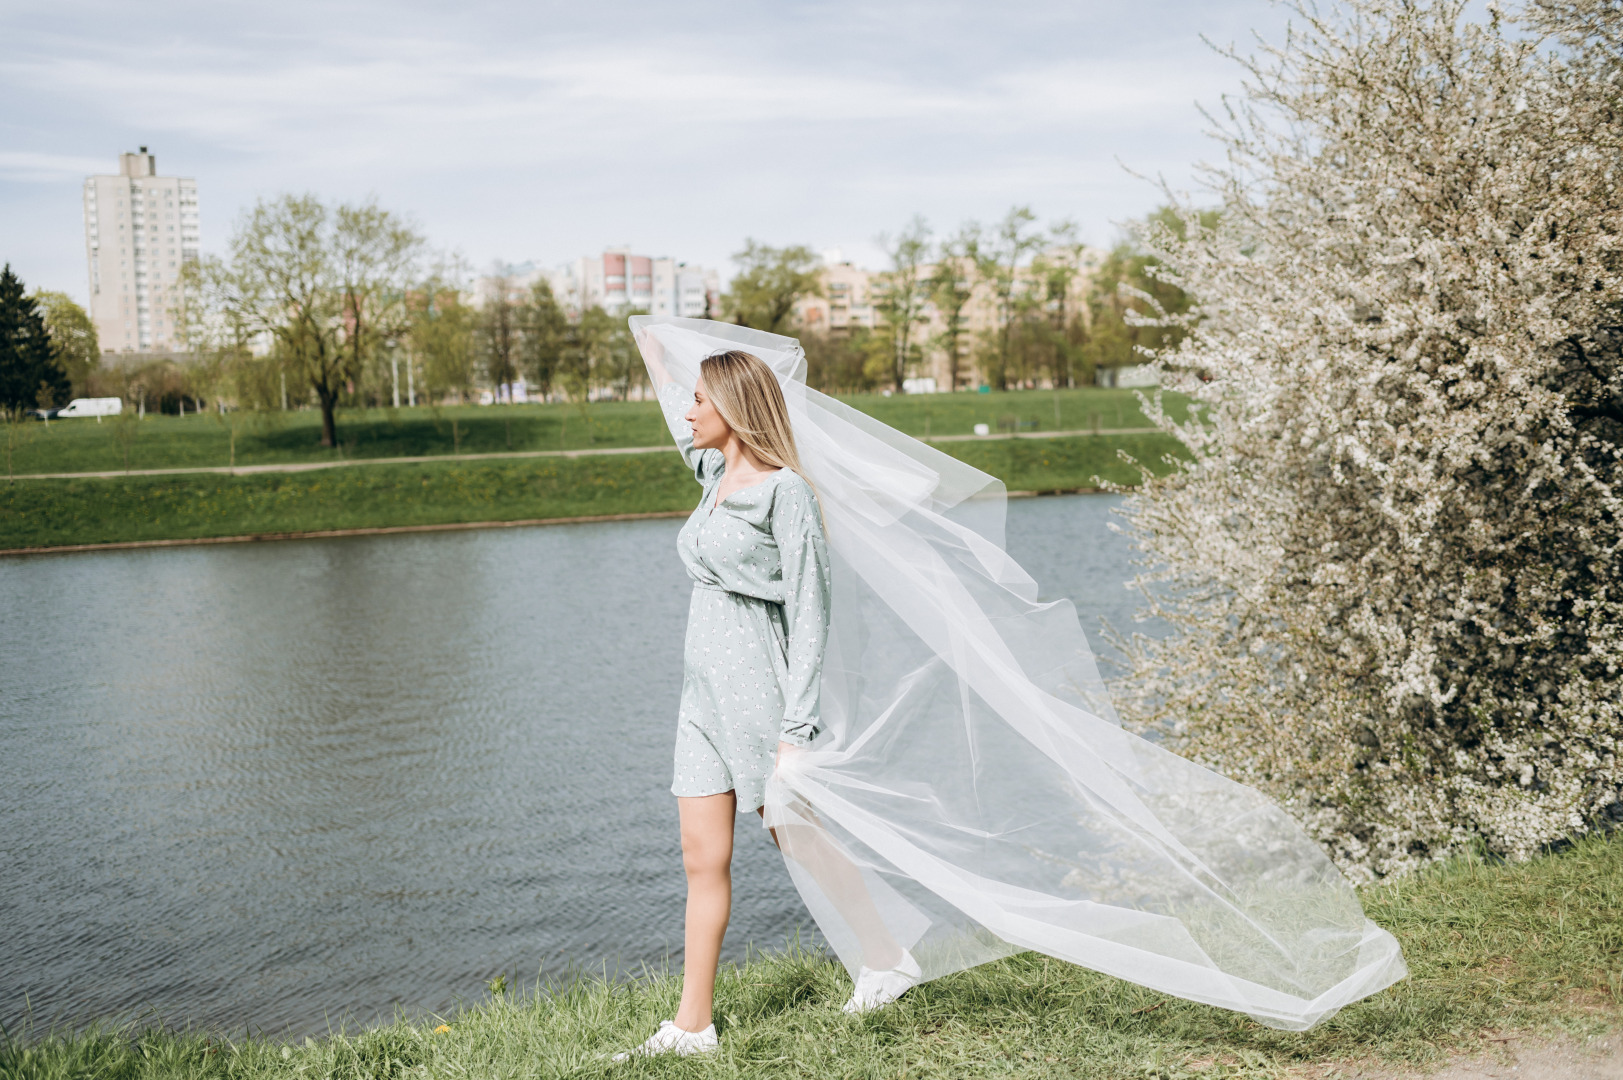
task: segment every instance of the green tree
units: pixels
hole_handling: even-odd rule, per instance
[[[409,318],[408,287],[423,244],[422,238],[395,215],[370,202],[359,205],[340,205],[335,209],[332,242],[342,299],[341,312],[349,382],[357,381],[369,367],[377,368],[387,352],[406,332]]]
[[[629,400],[631,386],[642,383],[646,369],[631,334],[627,320],[630,316],[647,313],[636,309],[627,309],[612,319],[612,323],[600,337],[594,367],[598,374],[599,385],[606,387],[618,400]]]
[[[549,397],[565,361],[565,355],[571,344],[572,329],[566,313],[558,303],[549,283],[543,278],[534,283],[519,312],[521,336],[521,362],[525,373],[543,398]]]
[[[874,306],[884,319],[883,335],[888,342],[887,356],[888,380],[897,392],[901,392],[909,371],[922,357],[919,324],[924,320],[924,308],[929,295],[928,282],[921,280],[920,271],[930,256],[929,228],[922,217],[917,215],[894,241],[882,235],[879,240],[890,258],[891,268],[878,277]]]
[[[1000,224],[988,234],[983,235],[976,249],[976,276],[990,288],[994,314],[994,325],[986,332],[982,345],[982,365],[988,380],[999,389],[1006,389],[1019,367],[1016,355],[1017,334],[1024,317],[1035,301],[1026,276],[1021,272],[1044,241],[1042,234],[1034,230],[1036,217],[1029,207],[1018,206],[1011,209]]]
[[[127,392],[142,404],[163,411],[170,400],[178,407],[185,395],[204,395],[254,412],[279,405],[287,371],[279,347],[256,354],[253,348],[255,333],[239,307],[226,303],[233,294],[233,285],[218,259],[183,270],[184,287],[173,313],[180,341],[194,359],[185,369],[165,360],[132,371],[125,369],[119,373]]]
[[[86,312],[65,293],[36,289],[33,296],[41,310],[57,363],[69,379],[72,397],[87,396],[90,378],[100,367],[100,349],[94,324]]]
[[[1145,351],[1174,349],[1186,335],[1181,318],[1189,309],[1192,302],[1182,289],[1160,276],[1160,261],[1142,247],[1136,238],[1155,228],[1164,228],[1181,242],[1186,228],[1183,219],[1171,208],[1162,207],[1131,229],[1131,236],[1114,246],[1090,277],[1086,300],[1089,310],[1089,328],[1081,354],[1089,368],[1114,368],[1143,362]],[[1198,216],[1202,228],[1211,229],[1217,226],[1217,211],[1202,211]]]
[[[483,308],[480,312],[478,327],[479,353],[484,374],[499,399],[502,387],[512,385],[518,378],[521,355],[520,306],[513,301],[513,279],[503,272],[487,277]]]
[[[725,316],[737,324],[774,333],[784,333],[790,329],[795,304],[804,297],[821,295],[819,260],[809,247],[799,245],[776,248],[750,240],[733,258],[741,270],[731,281],[722,302]]]
[[[445,267],[434,271],[412,291],[408,300],[410,324],[404,338],[411,362],[417,364],[422,376],[424,395],[437,401],[453,393],[465,401],[474,382],[475,353],[474,340],[479,313],[465,302],[462,290]]]
[[[1050,245],[1033,259],[1028,275],[1032,304],[1021,327],[1025,358],[1024,368],[1031,375],[1046,375],[1052,387],[1075,386],[1079,368],[1086,383],[1092,380],[1083,355],[1091,316],[1085,302],[1085,279],[1084,246],[1076,239],[1074,226],[1064,222],[1050,230]]]
[[[631,384],[643,369],[624,318],[593,305],[582,312],[578,322],[571,326],[570,345],[565,350],[562,374],[566,393],[582,403],[588,399],[593,388],[603,388],[619,398],[630,395]]]
[[[968,337],[967,307],[974,294],[979,262],[979,231],[974,225],[966,225],[954,236],[942,242],[937,251],[935,266],[926,284],[928,295],[941,317],[942,327],[931,342],[932,347],[942,350],[947,357],[948,391],[956,390],[962,381],[968,381],[970,373],[960,374],[960,365],[964,362]]]
[[[829,394],[873,392],[889,374],[890,342],[888,335],[857,326],[846,332],[833,333],[825,332],[803,333],[800,339],[807,358],[807,383],[814,388]]]
[[[336,411],[342,397],[362,375],[380,347],[406,328],[407,281],[422,240],[397,217],[373,204],[328,208],[312,195],[261,200],[244,218],[231,239],[227,259],[206,258],[186,267],[183,294],[194,296],[185,324],[188,339],[234,340],[238,335],[272,338],[290,372],[315,395],[322,414],[322,446],[337,446]]]
[[[69,380],[59,363],[45,320],[35,299],[26,296],[22,282],[7,264],[0,272],[0,407],[9,419],[15,419],[29,408],[54,406],[69,393]]]

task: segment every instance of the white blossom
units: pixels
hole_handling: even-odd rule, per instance
[[[1125,716],[1178,749],[1279,798],[1356,877],[1396,873],[1474,844],[1514,858],[1623,812],[1623,550],[1623,7],[1611,0],[1534,3],[1507,28],[1498,12],[1471,23],[1460,1],[1349,0],[1328,13],[1299,5],[1286,43],[1247,60],[1247,89],[1218,126],[1225,159],[1206,174],[1222,205],[1217,225],[1204,230],[1190,205],[1181,232],[1151,226],[1142,239],[1163,259],[1163,274],[1195,298],[1181,347],[1160,357],[1166,384],[1193,396],[1200,408],[1182,424],[1151,407],[1192,458],[1163,480],[1147,479],[1127,505],[1128,528],[1147,558],[1135,586],[1173,632],[1163,640],[1134,637],[1121,696]]]

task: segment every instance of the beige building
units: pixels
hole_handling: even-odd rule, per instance
[[[859,267],[844,259],[838,249],[822,253],[824,263],[819,276],[823,296],[802,297],[795,305],[794,314],[797,325],[804,331],[814,333],[844,332],[858,327],[872,329],[882,321],[874,310],[872,286],[880,275]]]
[[[964,285],[971,293],[963,309],[958,364],[952,365],[943,342],[946,316],[927,295],[922,301],[913,340],[920,347],[924,357],[909,381],[914,392],[946,391],[955,382],[960,389],[977,387],[983,380],[974,360],[975,344],[1000,325],[996,292],[987,282],[975,282],[975,270],[967,264],[962,268]],[[795,319],[800,332],[845,334],[857,328],[877,329],[886,321],[876,306],[888,284],[886,273],[855,267],[836,250],[824,253],[820,279],[823,295],[803,298],[795,304]],[[1091,273],[1098,264],[1100,253],[1091,249],[1072,250],[1057,248],[1040,253],[1046,263],[1069,263],[1074,269],[1066,296],[1049,300],[1047,305],[1057,318],[1088,317],[1084,300]],[[1028,270],[1022,270],[1015,285],[1018,291],[1042,287]],[[917,268],[921,288],[936,272],[936,264],[926,264]]]
[[[84,219],[91,316],[104,352],[162,352],[179,348],[173,311],[179,300],[180,267],[198,257],[199,221],[195,179],[157,176],[154,158],[143,145],[137,153],[120,154],[118,174],[87,177],[84,188]]]

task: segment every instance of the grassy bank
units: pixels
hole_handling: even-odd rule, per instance
[[[481,521],[497,521],[679,510],[693,505],[696,487],[676,453],[401,465],[235,476],[217,474],[15,482],[0,488],[0,549]]]
[[[1363,893],[1367,912],[1401,939],[1412,971],[1408,979],[1304,1034],[1273,1031],[1232,1013],[1187,1003],[1039,956],[1024,955],[926,984],[889,1010],[849,1019],[838,1010],[850,990],[844,970],[813,954],[778,954],[726,972],[718,988],[717,1011],[723,1049],[711,1058],[608,1064],[600,1056],[636,1042],[675,1009],[680,984],[666,975],[628,986],[584,982],[557,996],[497,997],[444,1018],[388,1024],[297,1042],[122,1027],[75,1034],[22,1033],[0,1049],[0,1077],[18,1080],[176,1078],[681,1076],[778,1077],[1263,1077],[1293,1073],[1323,1076],[1347,1063],[1425,1064],[1517,1035],[1600,1032],[1623,1017],[1623,840],[1590,839],[1565,852],[1514,867],[1463,861]]]
[[[674,450],[648,454],[379,465],[295,473],[199,474],[0,482],[0,549],[488,521],[502,521],[683,510],[692,507],[698,491]],[[942,448],[1001,478],[1014,490],[1068,489],[1093,485],[1095,475],[1130,483],[1135,474],[1116,457],[1118,447],[1149,460],[1170,451],[1172,441],[1155,432],[1143,435],[947,443]]]
[[[11,425],[11,470],[18,474],[245,465],[517,451],[656,446],[669,442],[658,406],[651,402],[602,402],[586,406],[548,405],[350,410],[339,413],[339,448],[320,447],[319,414],[312,409],[284,413],[172,416],[151,415],[137,422],[76,420]],[[857,395],[842,400],[912,435],[970,434],[978,422],[997,430],[1046,431],[1147,426],[1133,391],[1101,388],[1075,390],[905,396]]]

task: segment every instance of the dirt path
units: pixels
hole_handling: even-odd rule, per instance
[[[1311,1074],[1315,1080],[1442,1080],[1623,1080],[1623,1029],[1587,1039],[1574,1037],[1551,1039],[1513,1036],[1494,1042],[1492,1048],[1476,1055],[1455,1060],[1434,1071],[1395,1071],[1387,1069],[1354,1067],[1319,1071]]]

